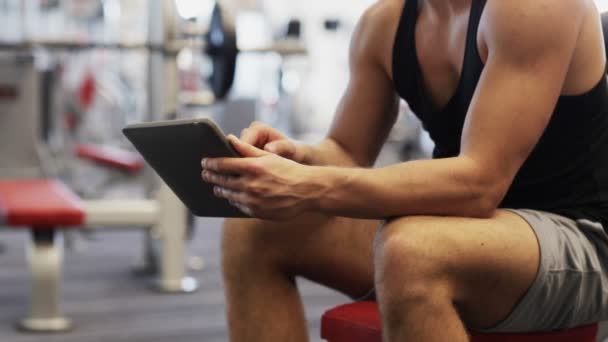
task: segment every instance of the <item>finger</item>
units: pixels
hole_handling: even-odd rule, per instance
[[[278,130],[267,124],[259,122],[253,122],[250,126],[251,129],[254,129],[263,133],[262,137],[265,139],[264,143],[266,143],[270,141],[286,139],[286,136],[284,135]]]
[[[231,204],[237,208],[245,214],[249,216],[254,216],[253,213],[253,211],[248,207],[244,205],[237,203],[231,202]]]
[[[233,190],[240,191],[244,190],[245,185],[241,177],[227,175],[223,174],[219,174],[205,169],[202,173],[203,180],[209,183]]]
[[[231,202],[237,203],[242,205],[246,205],[252,201],[246,193],[225,188],[216,185],[213,189],[215,197],[223,198]]]
[[[251,198],[248,194],[241,192],[234,191],[227,189],[219,187],[214,187],[214,193],[219,197],[228,200],[230,204],[236,207],[246,214],[250,216],[254,216],[253,202]]]
[[[263,146],[261,143],[260,130],[253,128],[245,128],[241,133],[241,139],[242,141],[255,146]]]
[[[282,156],[286,158],[292,158],[295,154],[296,150],[295,146],[292,141],[286,140],[282,140],[278,141],[272,142],[263,147],[268,152]]]
[[[232,145],[239,154],[244,157],[260,157],[268,154],[268,152],[262,150],[248,143],[242,141],[230,134],[227,138]]]
[[[258,121],[255,121],[250,124],[250,127],[267,127],[267,125],[263,123]]]
[[[272,128],[269,126],[260,122],[253,122],[249,127],[244,129],[241,134],[241,140],[247,143],[257,147],[262,148],[267,142],[271,140],[271,136]]]
[[[235,207],[244,213],[250,216],[253,216],[253,210],[244,204],[229,200],[228,203],[230,203],[231,206]]]
[[[252,173],[251,158],[207,158],[202,160],[202,166],[203,170],[208,170],[212,171],[216,173],[238,175]]]

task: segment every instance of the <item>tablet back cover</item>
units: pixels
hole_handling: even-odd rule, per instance
[[[207,119],[193,119],[141,124],[126,127],[123,132],[150,165],[194,215],[202,217],[248,217],[241,211],[229,204],[227,200],[216,197],[213,193],[213,186],[203,181],[201,177],[202,169],[201,162],[202,158],[217,157],[236,157],[237,154],[223,137],[223,134],[214,123]]]

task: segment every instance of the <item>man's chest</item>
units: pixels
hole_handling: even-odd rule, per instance
[[[417,20],[413,45],[416,51],[416,59],[421,78],[421,86],[426,96],[436,110],[444,108],[457,91],[464,68],[467,49],[475,48],[471,44],[471,37],[468,37],[469,25],[469,17],[468,12],[451,18],[447,20],[440,20],[425,14],[424,9]],[[476,37],[473,37],[473,43],[476,43]],[[468,39],[470,44],[466,43]]]

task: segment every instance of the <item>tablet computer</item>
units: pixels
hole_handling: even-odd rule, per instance
[[[225,199],[216,197],[213,193],[213,185],[203,181],[201,176],[202,170],[201,162],[203,158],[228,157],[239,157],[238,153],[234,150],[219,127],[210,118],[181,120],[163,121],[130,125],[123,130],[124,134],[141,154],[146,161],[194,215],[202,217],[248,217],[244,213],[230,204]]]

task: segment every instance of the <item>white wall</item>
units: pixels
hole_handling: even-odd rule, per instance
[[[309,70],[302,83],[302,87],[295,102],[298,103],[298,112],[306,118],[299,121],[311,131],[323,134],[329,127],[339,101],[348,81],[348,53],[350,36],[355,25],[361,15],[375,0],[295,0],[290,1],[280,0],[263,0],[263,8],[276,30],[286,24],[287,20],[293,17],[299,18],[303,24],[303,35],[309,50]],[[324,30],[323,22],[327,19],[339,19],[342,25],[338,32],[328,32]]]
[[[596,5],[597,5],[600,12],[604,12],[608,11],[608,0],[595,0]]]

